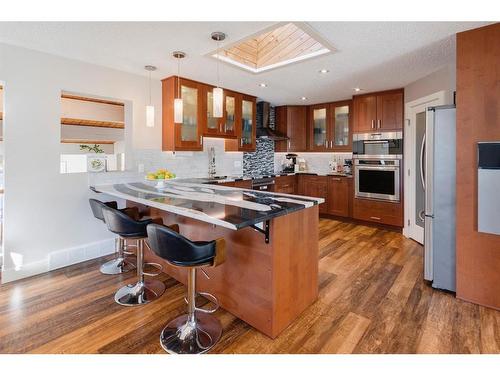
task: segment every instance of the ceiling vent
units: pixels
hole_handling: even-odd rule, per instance
[[[304,23],[296,22],[291,22],[287,23],[280,23],[257,33],[249,37],[226,46],[219,51],[218,55],[216,50],[208,54],[212,57],[254,73],[259,73],[322,55],[332,53],[336,50],[329,43],[317,34],[311,27]]]

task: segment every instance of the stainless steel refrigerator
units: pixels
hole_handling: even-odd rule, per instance
[[[428,108],[426,117],[425,146],[424,160],[421,161],[425,168],[424,176],[425,188],[424,267],[424,279],[432,281],[432,287],[452,291],[456,291],[456,241],[455,237],[456,223],[456,106],[439,106]]]

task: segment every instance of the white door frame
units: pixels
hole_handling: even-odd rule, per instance
[[[416,226],[415,213],[415,188],[417,180],[415,166],[418,150],[415,150],[415,139],[416,135],[414,123],[415,123],[416,114],[421,112],[432,106],[445,105],[447,100],[447,91],[440,91],[405,104],[405,121],[404,144],[404,171],[405,175],[404,194],[404,222],[403,235],[413,239],[422,244],[424,241],[423,228]]]

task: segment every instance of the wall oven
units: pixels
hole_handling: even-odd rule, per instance
[[[355,197],[390,201],[395,202],[400,202],[400,160],[396,158],[391,159],[377,158],[359,158],[355,160]]]
[[[360,157],[371,157],[375,158],[384,156],[387,157],[400,157],[403,153],[403,139],[402,132],[389,132],[367,133],[359,133],[353,135],[353,158]]]

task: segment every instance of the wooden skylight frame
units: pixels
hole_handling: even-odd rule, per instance
[[[225,46],[221,46],[219,53],[219,59],[224,62],[256,74],[260,73],[309,59],[336,52],[335,48],[308,25],[302,22],[281,22],[240,40]],[[217,59],[217,50],[211,52],[207,55]]]

